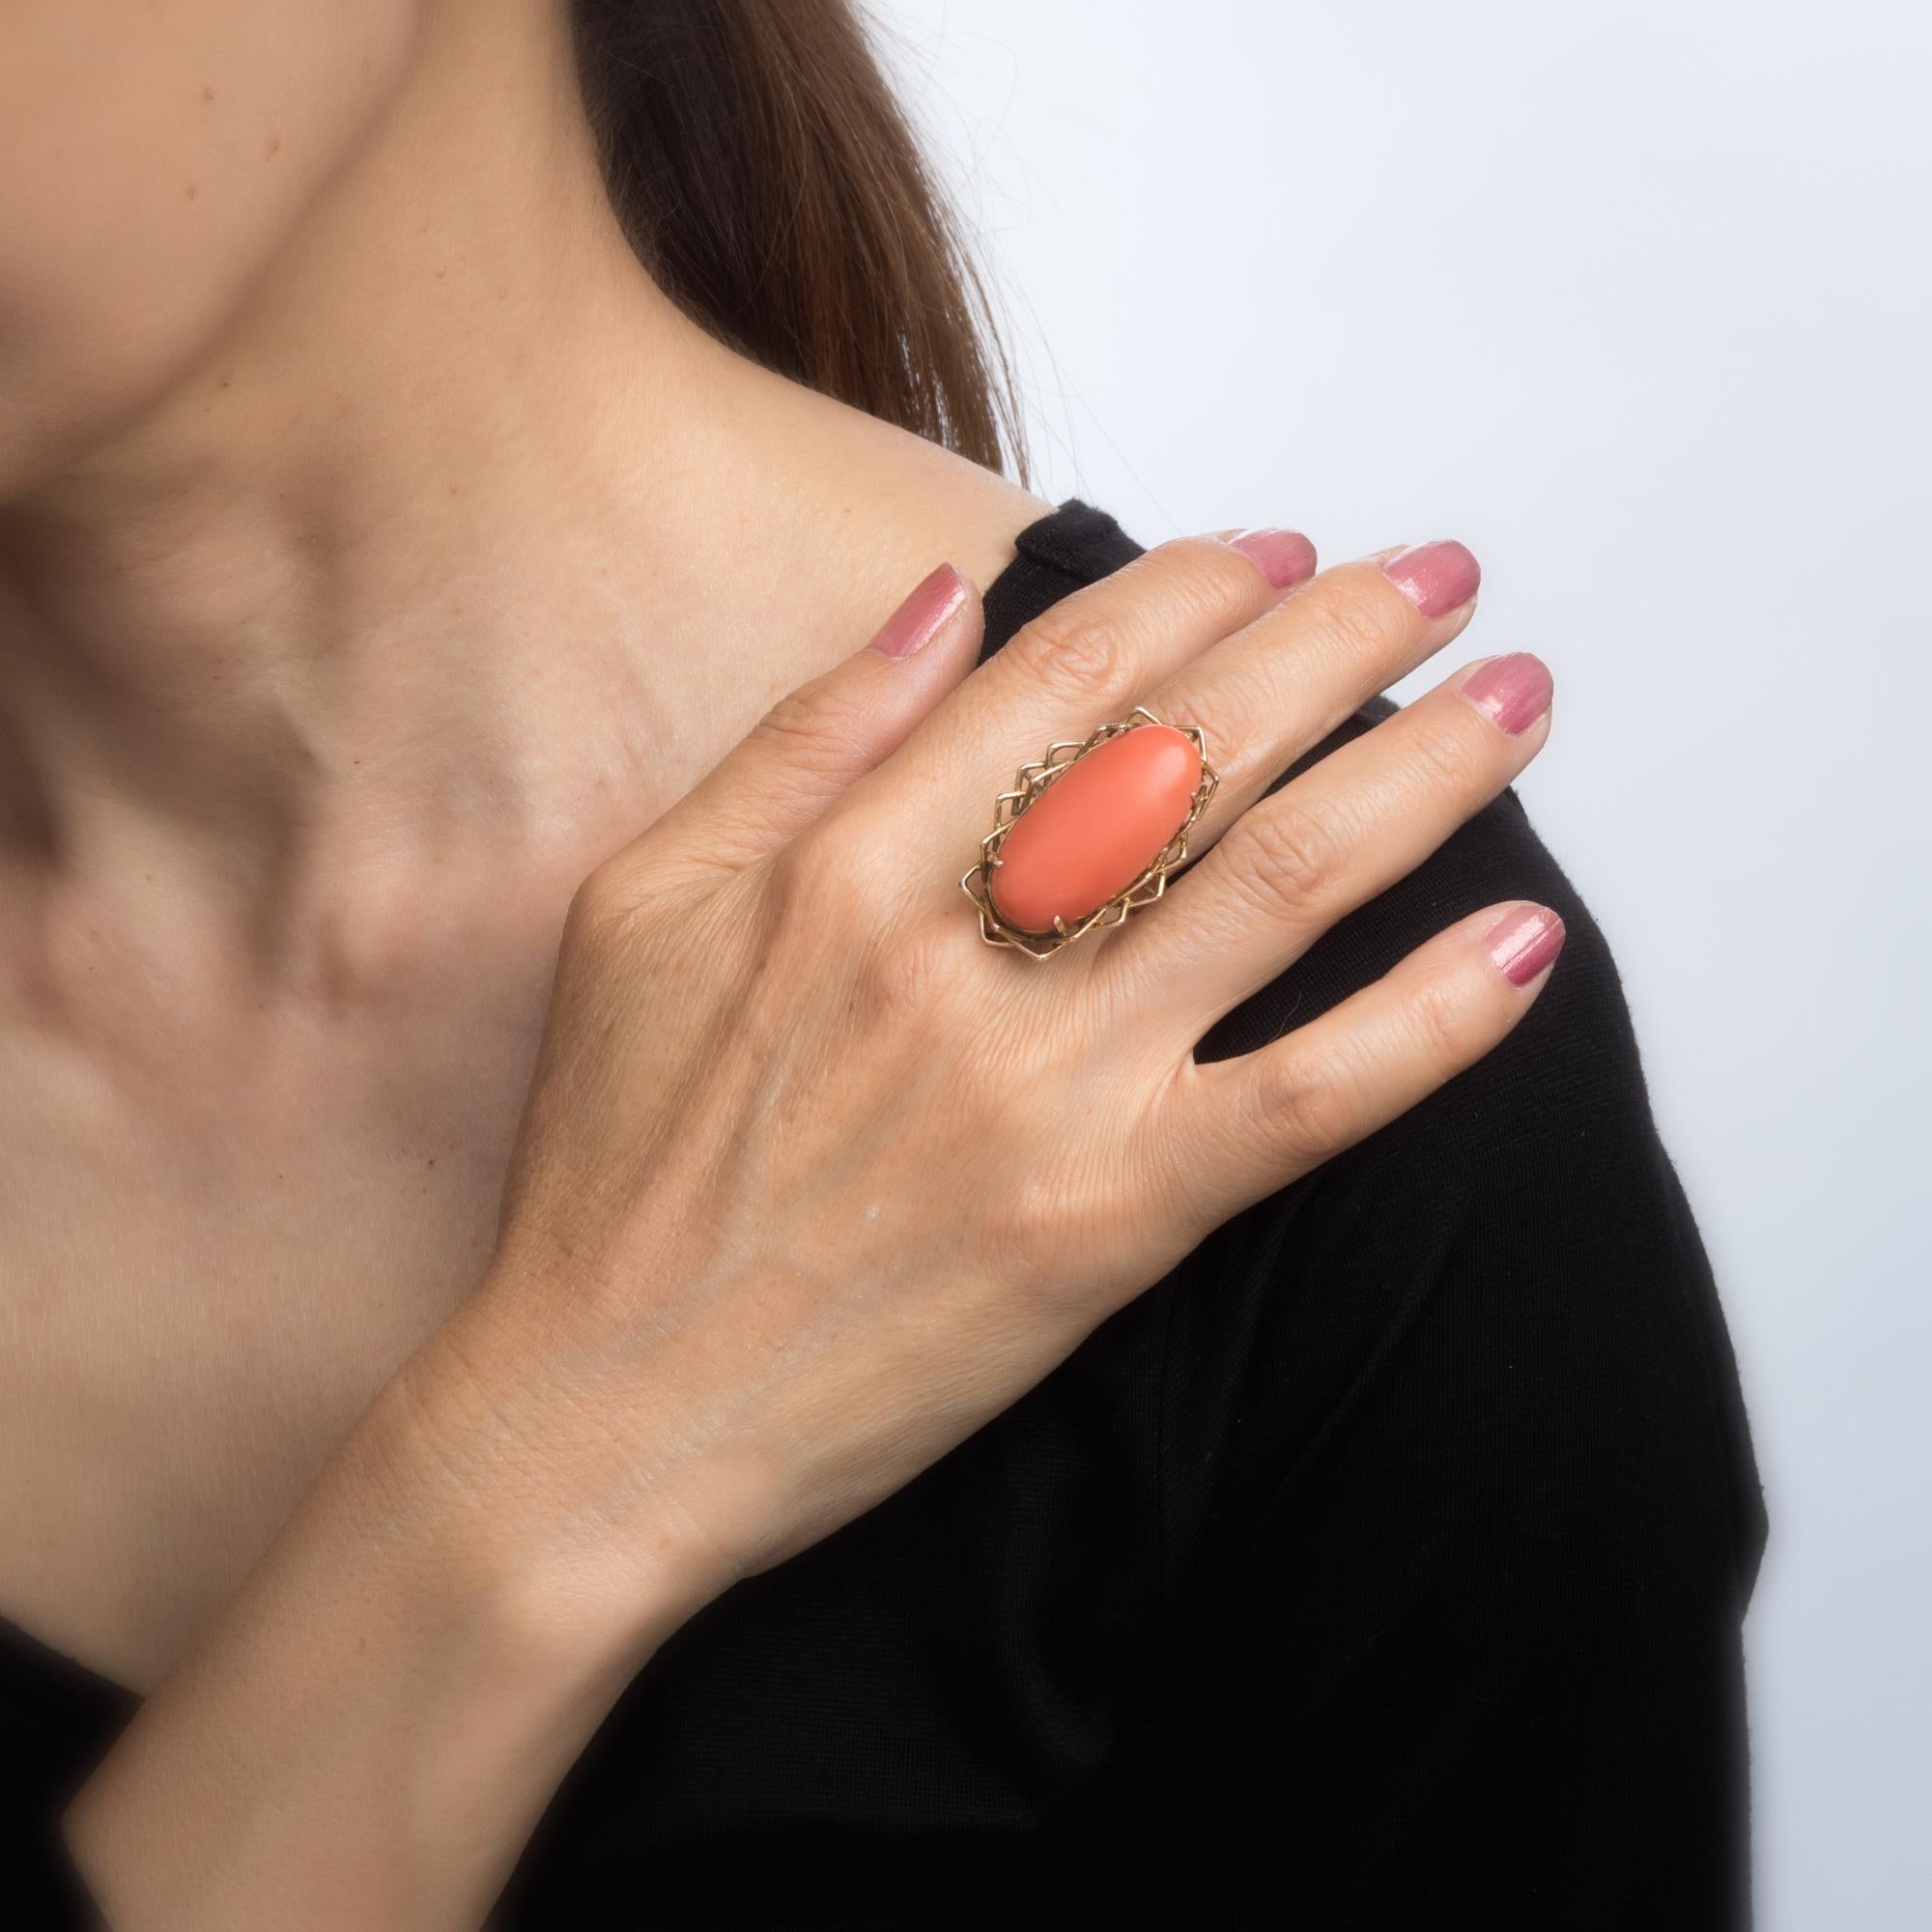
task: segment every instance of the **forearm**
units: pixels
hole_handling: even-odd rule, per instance
[[[497,1443],[457,1470],[441,1425],[427,1428],[405,1380],[384,1391],[327,1466],[251,1577],[151,1698],[70,1812],[67,1829],[76,1862],[114,1932],[345,1927],[461,1932],[479,1925],[552,1793],[631,1675],[693,1605],[688,1596],[642,1602],[621,1632],[572,1619],[531,1523],[531,1497],[518,1485],[499,1509],[475,1479],[502,1450]]]

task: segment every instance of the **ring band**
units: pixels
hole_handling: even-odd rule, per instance
[[[1186,858],[1188,834],[1220,781],[1208,762],[1203,728],[1169,726],[1138,705],[1126,717],[1101,725],[1085,741],[1054,743],[1040,760],[1020,767],[1011,789],[995,800],[993,829],[981,841],[980,860],[961,877],[961,888],[979,910],[981,940],[1042,960],[1094,928],[1119,925],[1132,912],[1162,897],[1170,870]]]

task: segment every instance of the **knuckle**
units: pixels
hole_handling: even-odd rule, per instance
[[[917,905],[908,905],[906,882],[853,814],[835,812],[810,826],[767,861],[759,919],[763,952],[795,990],[812,986],[848,989],[854,1022],[921,1010],[931,1004],[946,980],[944,933],[921,919]]]
[[[1460,1068],[1470,1057],[1471,1017],[1449,986],[1435,981],[1425,981],[1411,990],[1405,1004],[1404,1032],[1433,1072],[1443,1077]]]
[[[1070,696],[1119,688],[1125,682],[1132,654],[1129,639],[1118,620],[1107,614],[1061,607],[1033,621],[1008,647],[1027,676],[1056,694]]]
[[[1348,665],[1375,670],[1398,659],[1406,632],[1384,599],[1366,596],[1352,573],[1341,573],[1334,577],[1315,580],[1295,600],[1297,616],[1305,615],[1325,646]],[[1319,592],[1312,604],[1303,609],[1310,590]]]
[[[1412,774],[1427,789],[1460,799],[1473,795],[1482,788],[1487,764],[1466,733],[1434,724],[1416,732],[1406,753]]]
[[[804,775],[837,776],[848,771],[865,739],[862,714],[851,700],[824,692],[810,693],[795,691],[779,697],[753,728],[753,736],[761,746],[780,754],[788,766]]]
[[[884,868],[868,841],[846,814],[833,813],[810,824],[772,860],[773,885],[781,923],[822,927],[867,916],[878,900]]]
[[[1017,635],[1003,655],[1013,658],[1027,673],[1059,693],[1123,692],[1133,685],[1145,643],[1157,633],[1173,630],[1224,636],[1255,615],[1261,581],[1252,564],[1227,545],[1211,538],[1188,537],[1163,544],[1095,586],[1093,594],[1078,596],[1039,616]]]
[[[1296,919],[1316,912],[1333,893],[1345,870],[1341,839],[1335,827],[1320,814],[1293,802],[1283,799],[1244,814],[1225,836],[1223,847],[1231,878],[1247,902],[1268,917]]]
[[[1171,540],[1149,554],[1144,566],[1150,574],[1159,573],[1165,594],[1180,616],[1191,621],[1205,621],[1228,630],[1252,615],[1262,584],[1255,565],[1226,543],[1210,537],[1189,536]]]
[[[933,920],[899,928],[867,949],[856,974],[857,1015],[866,1025],[895,1027],[933,1021],[959,977],[955,931]]]
[[[1354,1080],[1351,1072],[1333,1056],[1317,1059],[1295,1054],[1274,1068],[1261,1084],[1260,1102],[1264,1132],[1300,1168],[1314,1167],[1348,1145],[1352,1136]]]

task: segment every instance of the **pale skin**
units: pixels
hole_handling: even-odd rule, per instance
[[[972,598],[911,658],[859,647],[937,557],[987,583],[1043,505],[1015,487],[743,363],[679,317],[631,260],[596,179],[557,6],[375,1],[326,31],[311,8],[199,0],[129,21],[107,5],[32,9],[0,86],[0,173],[60,180],[0,245],[0,1611],[150,1699],[70,1819],[73,1848],[115,1927],[476,1926],[556,1782],[620,1688],[697,1606],[873,1504],[1014,1399],[1220,1222],[1389,1119],[1495,1044],[1532,1002],[1483,945],[1506,905],[1458,925],[1348,1006],[1256,1055],[1197,1068],[1193,1040],[1505,786],[1544,744],[1548,716],[1508,734],[1460,694],[1463,673],[1265,803],[1266,782],[1357,704],[1457,639],[1472,607],[1429,619],[1368,559],[1282,596],[1227,542],[1185,540],[1059,607],[979,670]],[[1224,780],[1168,902],[1041,965],[982,946],[957,882],[1016,763],[1137,703],[1206,730]]]

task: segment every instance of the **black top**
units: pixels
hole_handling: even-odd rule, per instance
[[[1721,1927],[1744,1920],[1744,1746],[1739,1625],[1766,1530],[1731,1350],[1692,1219],[1653,1126],[1626,1009],[1604,939],[1509,794],[1212,1032],[1202,1058],[1246,1051],[1322,1011],[1460,916],[1512,896],[1554,905],[1570,933],[1550,985],[1504,1045],[1400,1122],[1225,1226],[1004,1415],[865,1518],[707,1607],[658,1654],[611,1716],[552,1805],[503,1901],[506,1929],[1068,1925]],[[26,1929],[81,1922],[52,1852],[52,1815],[131,1710],[128,1696],[15,1633],[0,1634],[0,1918]],[[1112,519],[1073,502],[1030,528],[986,598],[988,653],[1054,601],[1137,554]]]

